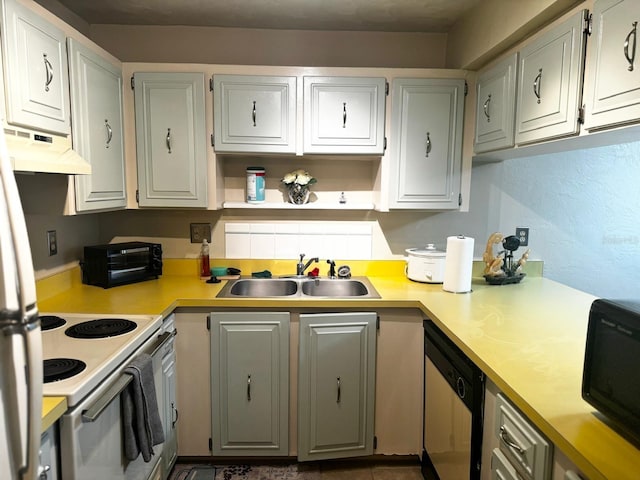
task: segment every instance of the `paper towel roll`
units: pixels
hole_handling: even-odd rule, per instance
[[[447,238],[446,256],[443,283],[443,290],[454,293],[465,293],[471,291],[471,285],[474,247],[474,239],[460,235],[458,236],[451,236]]]

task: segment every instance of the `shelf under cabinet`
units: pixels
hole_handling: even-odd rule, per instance
[[[244,202],[223,202],[223,208],[232,209],[283,209],[306,210],[373,210],[376,206],[372,203],[364,203],[348,202],[344,204],[336,203],[325,203],[313,202],[300,205],[283,202],[268,202],[257,204],[251,204]]]

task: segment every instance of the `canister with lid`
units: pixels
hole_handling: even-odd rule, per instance
[[[251,166],[246,169],[247,181],[247,185],[246,198],[248,203],[254,204],[263,203],[265,200],[265,171],[264,167]]]

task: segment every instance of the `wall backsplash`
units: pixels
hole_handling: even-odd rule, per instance
[[[57,213],[62,176],[51,175],[17,176],[25,209],[36,271],[46,271],[80,259],[83,245],[136,238],[160,241],[169,258],[196,258],[200,245],[190,243],[189,223],[206,222],[213,225],[212,257],[223,258],[225,254],[224,225],[228,222],[341,222],[372,225],[372,257],[376,259],[402,258],[405,249],[433,243],[442,250],[446,245],[446,236],[462,233],[475,238],[475,257],[480,258],[488,236],[496,230],[509,235],[519,226],[530,227],[531,259],[545,260],[545,276],[598,296],[640,299],[640,226],[640,189],[636,186],[640,173],[640,142],[615,146],[510,160],[501,163],[475,165],[472,171],[470,212],[419,212],[403,211],[384,213],[369,211],[336,212],[330,211],[272,211],[232,210],[214,211],[134,210],[68,217]],[[59,253],[55,258],[46,255],[46,232],[49,228],[58,231]],[[43,189],[50,190],[44,203],[33,193]]]

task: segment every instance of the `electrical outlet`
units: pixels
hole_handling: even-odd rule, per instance
[[[47,241],[49,256],[53,256],[57,254],[58,250],[57,237],[56,230],[49,230],[51,231],[47,231]]]
[[[516,227],[516,236],[520,241],[520,246],[528,246],[529,236],[529,228],[527,227]]]
[[[211,244],[211,225],[206,223],[190,223],[190,231],[191,243],[201,243],[205,238]]]

